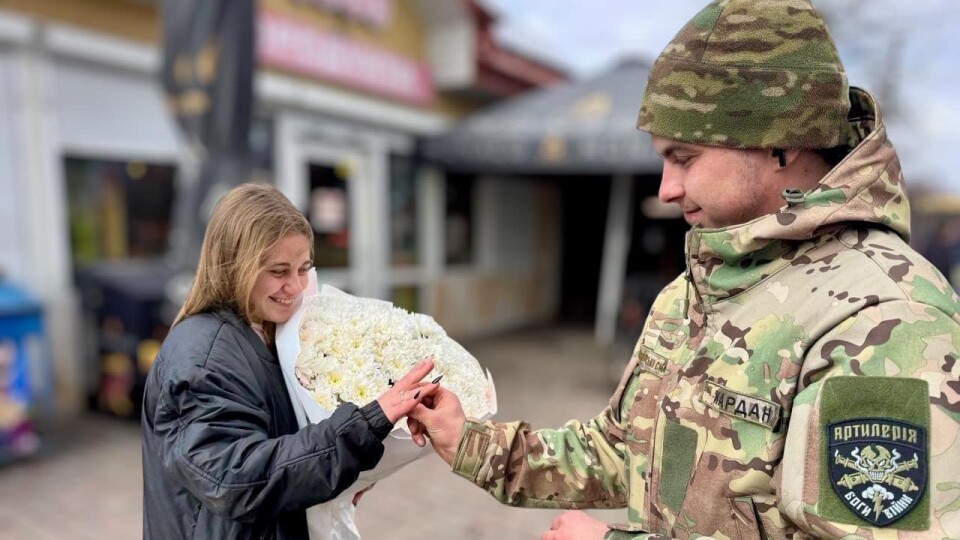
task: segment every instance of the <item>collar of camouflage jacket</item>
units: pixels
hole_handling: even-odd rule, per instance
[[[849,121],[858,135],[859,143],[816,187],[774,213],[765,215],[744,224],[720,229],[693,229],[687,233],[686,249],[688,273],[697,294],[706,306],[744,291],[801,257],[812,248],[827,241],[839,230],[849,226],[882,227],[893,230],[907,242],[910,232],[910,210],[903,184],[899,160],[895,150],[887,138],[879,109],[874,99],[864,90],[851,88],[851,109]]]

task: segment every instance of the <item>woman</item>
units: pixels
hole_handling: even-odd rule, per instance
[[[195,279],[183,306],[150,371],[145,387],[143,421],[144,539],[307,539],[305,508],[333,498],[351,485],[362,471],[374,468],[383,453],[382,441],[395,424],[438,385],[418,383],[434,366],[425,360],[371,404],[359,408],[352,404],[341,405],[328,420],[299,429],[284,383],[273,340],[276,324],[288,321],[307,282],[307,273],[312,264],[313,231],[303,216],[275,187],[246,183],[230,191],[217,203],[206,232]]]

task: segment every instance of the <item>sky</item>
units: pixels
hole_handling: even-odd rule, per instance
[[[852,85],[882,94],[881,106],[891,139],[899,152],[909,191],[923,189],[960,195],[960,62],[960,1],[948,0],[815,0],[813,4],[825,13]],[[619,58],[638,55],[655,58],[676,32],[707,3],[701,0],[483,0],[500,18],[495,32],[501,41],[568,70],[575,77],[588,77],[610,68]],[[638,88],[638,108],[641,96]]]

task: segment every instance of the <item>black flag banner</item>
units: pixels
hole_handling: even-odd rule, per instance
[[[191,272],[199,257],[199,249],[208,216],[203,211],[210,208],[210,198],[249,178],[250,172],[249,136],[253,105],[253,72],[255,68],[254,0],[162,0],[163,40],[162,82],[170,108],[195,160],[195,167],[182,167],[179,176],[177,205],[174,218],[171,264],[180,272]]]

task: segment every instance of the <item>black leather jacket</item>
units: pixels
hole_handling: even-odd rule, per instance
[[[356,480],[360,472],[374,467],[383,454],[382,440],[392,428],[376,401],[360,409],[349,403],[338,408],[328,420],[299,429],[276,356],[246,323],[232,312],[220,311],[192,316],[176,325],[165,340],[146,381],[143,412],[144,538],[149,540],[214,539],[278,539],[307,539],[305,508],[335,497]]]

